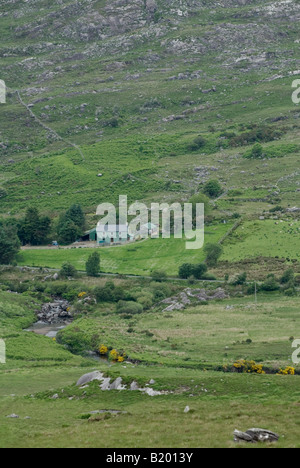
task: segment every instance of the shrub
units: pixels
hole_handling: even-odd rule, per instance
[[[137,302],[142,305],[144,309],[150,309],[153,304],[153,296],[150,294],[146,294],[146,293],[138,297],[137,298]]]
[[[166,272],[164,271],[153,271],[151,275],[153,280],[158,282],[162,282],[166,280],[167,278]]]
[[[281,285],[282,284],[286,284],[292,282],[294,282],[295,278],[294,270],[291,268],[287,270],[286,270],[282,276],[280,280]]]
[[[86,263],[86,271],[87,275],[92,277],[96,277],[99,275],[100,271],[100,256],[98,252],[93,252],[89,257]]]
[[[110,287],[106,285],[102,287],[100,286],[99,286],[94,289],[94,293],[97,301],[98,303],[103,302],[115,302],[115,298],[114,289],[110,288]]]
[[[70,288],[66,289],[68,290],[62,294],[62,298],[70,302],[75,300],[78,296],[78,291],[74,289],[73,290],[71,286]]]
[[[105,345],[101,345],[99,348],[99,351],[100,355],[107,355],[108,353],[108,349]]]
[[[199,136],[194,139],[192,143],[187,146],[189,147],[187,147],[189,151],[196,151],[202,148],[206,145],[207,142],[206,142],[205,138],[199,135]]]
[[[116,312],[119,314],[127,314],[134,315],[139,314],[143,312],[143,306],[140,304],[136,302],[132,301],[119,301],[116,308]]]
[[[221,245],[217,244],[207,244],[204,248],[204,250],[206,254],[206,262],[208,266],[213,266],[217,265],[219,259],[223,252],[223,249]]]
[[[233,137],[229,139],[230,146],[235,147],[248,145],[261,142],[269,142],[279,138],[282,136],[282,132],[281,132],[271,127],[263,126],[254,128],[249,131]]]
[[[280,289],[280,287],[274,275],[273,274],[269,274],[265,282],[261,285],[261,289],[264,291],[276,291]]]
[[[70,263],[69,262],[65,262],[62,266],[62,267],[59,273],[59,276],[64,278],[67,277],[76,277],[78,273],[77,272],[76,268]]]
[[[112,349],[109,354],[110,361],[111,360],[117,362],[124,362],[125,358],[127,357],[126,353],[121,353],[115,349]]]
[[[247,277],[247,273],[245,272],[241,274],[237,276],[237,277],[233,282],[234,285],[242,285],[246,283]]]
[[[235,371],[242,373],[248,373],[265,374],[265,372],[263,369],[263,365],[256,364],[256,362],[252,360],[246,360],[243,359],[236,361],[233,366]]]
[[[211,198],[215,198],[219,196],[222,192],[223,191],[221,186],[217,180],[210,180],[205,184],[203,189],[203,193],[207,195]]]
[[[203,263],[199,264],[193,265],[192,274],[196,279],[200,279],[204,278],[205,274],[206,274],[208,269],[207,267],[208,266]]]
[[[297,293],[295,288],[293,287],[289,288],[288,288],[284,290],[284,294],[289,297],[295,296]]]
[[[291,367],[292,366],[287,366],[286,369],[280,369],[278,373],[276,374],[279,375],[295,375],[295,368]]]
[[[196,279],[203,279],[203,278],[207,271],[207,265],[203,264],[189,264],[187,263],[180,266],[178,274],[180,278],[184,279],[188,279],[192,276]]]
[[[89,349],[90,345],[88,338],[85,332],[78,327],[74,327],[74,328],[62,330],[62,331],[58,333],[56,338],[58,343],[61,344],[66,345],[71,352],[75,354],[80,354],[84,353]]]
[[[259,143],[256,143],[252,148],[249,157],[253,159],[260,159],[262,158],[264,154],[263,150],[263,146]]]

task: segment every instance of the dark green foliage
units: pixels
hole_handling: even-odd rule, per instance
[[[217,180],[210,180],[204,185],[203,192],[211,198],[215,198],[219,196],[222,192],[223,191],[221,186]]]
[[[60,218],[60,220],[57,229],[58,241],[60,244],[67,245],[74,243],[79,237],[81,233],[80,229],[72,220],[68,219],[67,220],[64,216]]]
[[[277,281],[274,275],[272,274],[270,274],[265,281],[261,286],[261,289],[264,291],[276,291],[280,289],[279,283]]]
[[[206,264],[209,266],[216,266],[216,263],[217,265],[219,259],[223,252],[223,249],[221,245],[217,244],[207,244],[204,248],[204,250],[206,254]]]
[[[85,332],[78,327],[75,327],[69,330],[67,329],[57,334],[56,339],[58,343],[66,346],[72,353],[77,354],[82,354],[86,352],[89,347],[89,341],[87,336]]]
[[[291,267],[290,269],[286,270],[282,276],[280,280],[281,284],[286,284],[292,282],[294,283],[295,281],[295,276],[294,271]]]
[[[62,267],[59,274],[60,274],[61,277],[76,277],[78,274],[76,269],[73,265],[68,262],[65,262],[62,266]]]
[[[167,278],[167,276],[165,272],[163,271],[153,271],[151,275],[153,280],[158,282],[162,282],[166,280]]]
[[[97,302],[115,302],[115,292],[116,288],[113,282],[108,282],[103,286],[99,286],[94,289],[94,292]]]
[[[193,276],[197,279],[203,279],[208,269],[206,265],[204,263],[200,263],[193,266],[192,271],[192,276]]]
[[[179,268],[179,270],[178,274],[180,278],[185,279],[189,278],[189,277],[193,276],[192,269],[193,271],[193,265],[188,263],[184,263],[186,264],[182,264]]]
[[[96,277],[99,275],[100,271],[100,256],[98,252],[93,252],[89,257],[86,263],[86,271],[87,275],[92,277]]]
[[[250,156],[253,159],[261,159],[263,156],[263,147],[260,143],[256,143],[253,147],[251,151]]]
[[[254,127],[254,128],[237,136],[231,137],[229,141],[230,146],[235,147],[248,145],[261,142],[269,142],[279,138],[282,136],[282,132],[271,127],[266,126],[258,127]]]
[[[241,274],[237,276],[237,277],[233,282],[234,285],[242,285],[246,283],[247,279],[247,273],[245,272]]]
[[[70,220],[82,231],[84,231],[85,227],[85,216],[83,211],[80,205],[78,204],[74,204],[69,208],[65,214],[65,219],[69,219]]]
[[[40,216],[38,210],[35,208],[28,208],[26,212],[25,218],[19,223],[18,232],[19,238],[23,245],[27,244],[36,245],[41,245],[47,243],[51,228],[51,221],[49,217],[45,216]]]
[[[76,241],[83,234],[85,227],[85,216],[82,209],[80,205],[74,204],[65,213],[60,216],[57,228],[58,239],[59,243],[67,245],[72,243]]]
[[[211,211],[210,201],[208,196],[203,193],[196,193],[190,198],[188,202],[192,204],[192,208],[193,222],[195,226],[196,214],[197,216],[197,204],[203,204],[204,206],[204,210],[205,216],[209,215]]]
[[[192,143],[188,145],[188,150],[191,151],[197,151],[200,149],[205,147],[206,143],[206,139],[200,135],[194,139]]]
[[[20,242],[16,232],[16,227],[12,225],[6,224],[0,224],[0,264],[9,264],[13,262],[20,248]]]
[[[198,264],[189,264],[188,263],[181,265],[179,268],[179,277],[183,279],[187,279],[191,277],[193,277],[196,279],[203,279],[207,271],[207,265],[203,264],[204,263]]]
[[[143,312],[143,307],[141,304],[131,301],[119,301],[117,305],[116,310],[118,314],[127,314],[132,315],[139,314]]]

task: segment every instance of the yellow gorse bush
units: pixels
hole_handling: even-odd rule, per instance
[[[103,356],[107,356],[108,354],[109,359],[116,362],[124,362],[127,356],[126,353],[120,353],[118,350],[114,349],[112,349],[109,353],[109,351],[108,347],[102,344],[98,349],[99,353]]]
[[[80,292],[78,295],[79,299],[80,298],[84,297],[87,293],[85,292]]]
[[[292,366],[287,366],[286,369],[280,369],[277,375],[295,375],[295,368],[291,367]]]
[[[240,372],[247,373],[265,374],[265,372],[263,369],[263,365],[259,364],[256,364],[256,362],[252,360],[237,360],[233,365],[235,369]]]
[[[101,345],[99,348],[99,353],[102,355],[107,355],[108,351],[108,349],[105,345]]]
[[[110,358],[114,361],[117,361],[119,356],[119,354],[117,350],[115,349],[114,349],[110,351],[110,356],[109,354]]]
[[[110,359],[116,362],[120,362],[118,363],[124,362],[127,356],[126,353],[121,353],[116,350],[116,349],[113,349],[110,353],[109,355]]]

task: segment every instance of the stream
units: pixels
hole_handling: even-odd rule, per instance
[[[52,324],[45,322],[39,321],[35,323],[32,326],[24,331],[28,331],[51,338],[55,338],[58,332],[66,327],[73,322],[69,321],[70,322],[60,322],[53,324]]]
[[[56,337],[59,331],[65,328],[72,323],[73,319],[71,313],[69,312],[70,308],[70,304],[65,300],[60,299],[56,299],[49,303],[43,304],[41,310],[37,314],[37,319],[39,319],[24,331],[33,332],[39,335],[43,335],[52,339]],[[101,356],[95,352],[91,351],[87,353],[89,357],[97,361],[109,363],[107,356]]]

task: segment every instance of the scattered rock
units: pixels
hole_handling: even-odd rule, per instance
[[[152,388],[148,387],[144,388],[140,388],[138,384],[134,381],[130,384],[129,388],[124,384],[122,382],[122,378],[120,377],[116,378],[111,384],[111,378],[104,376],[100,371],[97,371],[84,375],[78,380],[76,385],[80,387],[81,389],[85,388],[86,384],[91,382],[97,380],[101,382],[100,386],[99,386],[102,391],[116,390],[120,391],[128,389],[132,391],[140,391],[150,396],[154,396],[167,394],[171,392],[165,391],[157,391]],[[151,379],[152,384],[156,382],[152,379]]]
[[[265,442],[274,442],[278,441],[279,437],[280,436],[271,431],[263,429],[257,428],[253,428],[246,431],[247,432],[243,432],[236,430],[234,432],[234,441],[237,442],[246,442],[250,443]]]
[[[37,317],[40,321],[52,324],[61,322],[68,319],[72,319],[72,315],[69,310],[70,306],[69,302],[65,300],[57,300],[51,303],[47,303],[43,305],[41,311],[37,313]]]
[[[139,390],[139,386],[138,386],[137,382],[133,381],[130,386],[130,390],[133,391]]]
[[[83,375],[76,383],[77,386],[81,386],[86,384],[92,381],[97,380],[102,381],[103,379],[103,375],[101,372],[97,371]]]
[[[229,297],[222,288],[218,288],[214,290],[196,289],[187,288],[182,292],[178,295],[165,299],[161,302],[164,304],[171,304],[163,310],[165,312],[175,310],[181,310],[192,303],[192,301],[203,302],[210,301],[208,300],[225,299]]]
[[[13,413],[13,414],[6,416],[8,418],[18,419],[19,417],[19,416]]]

